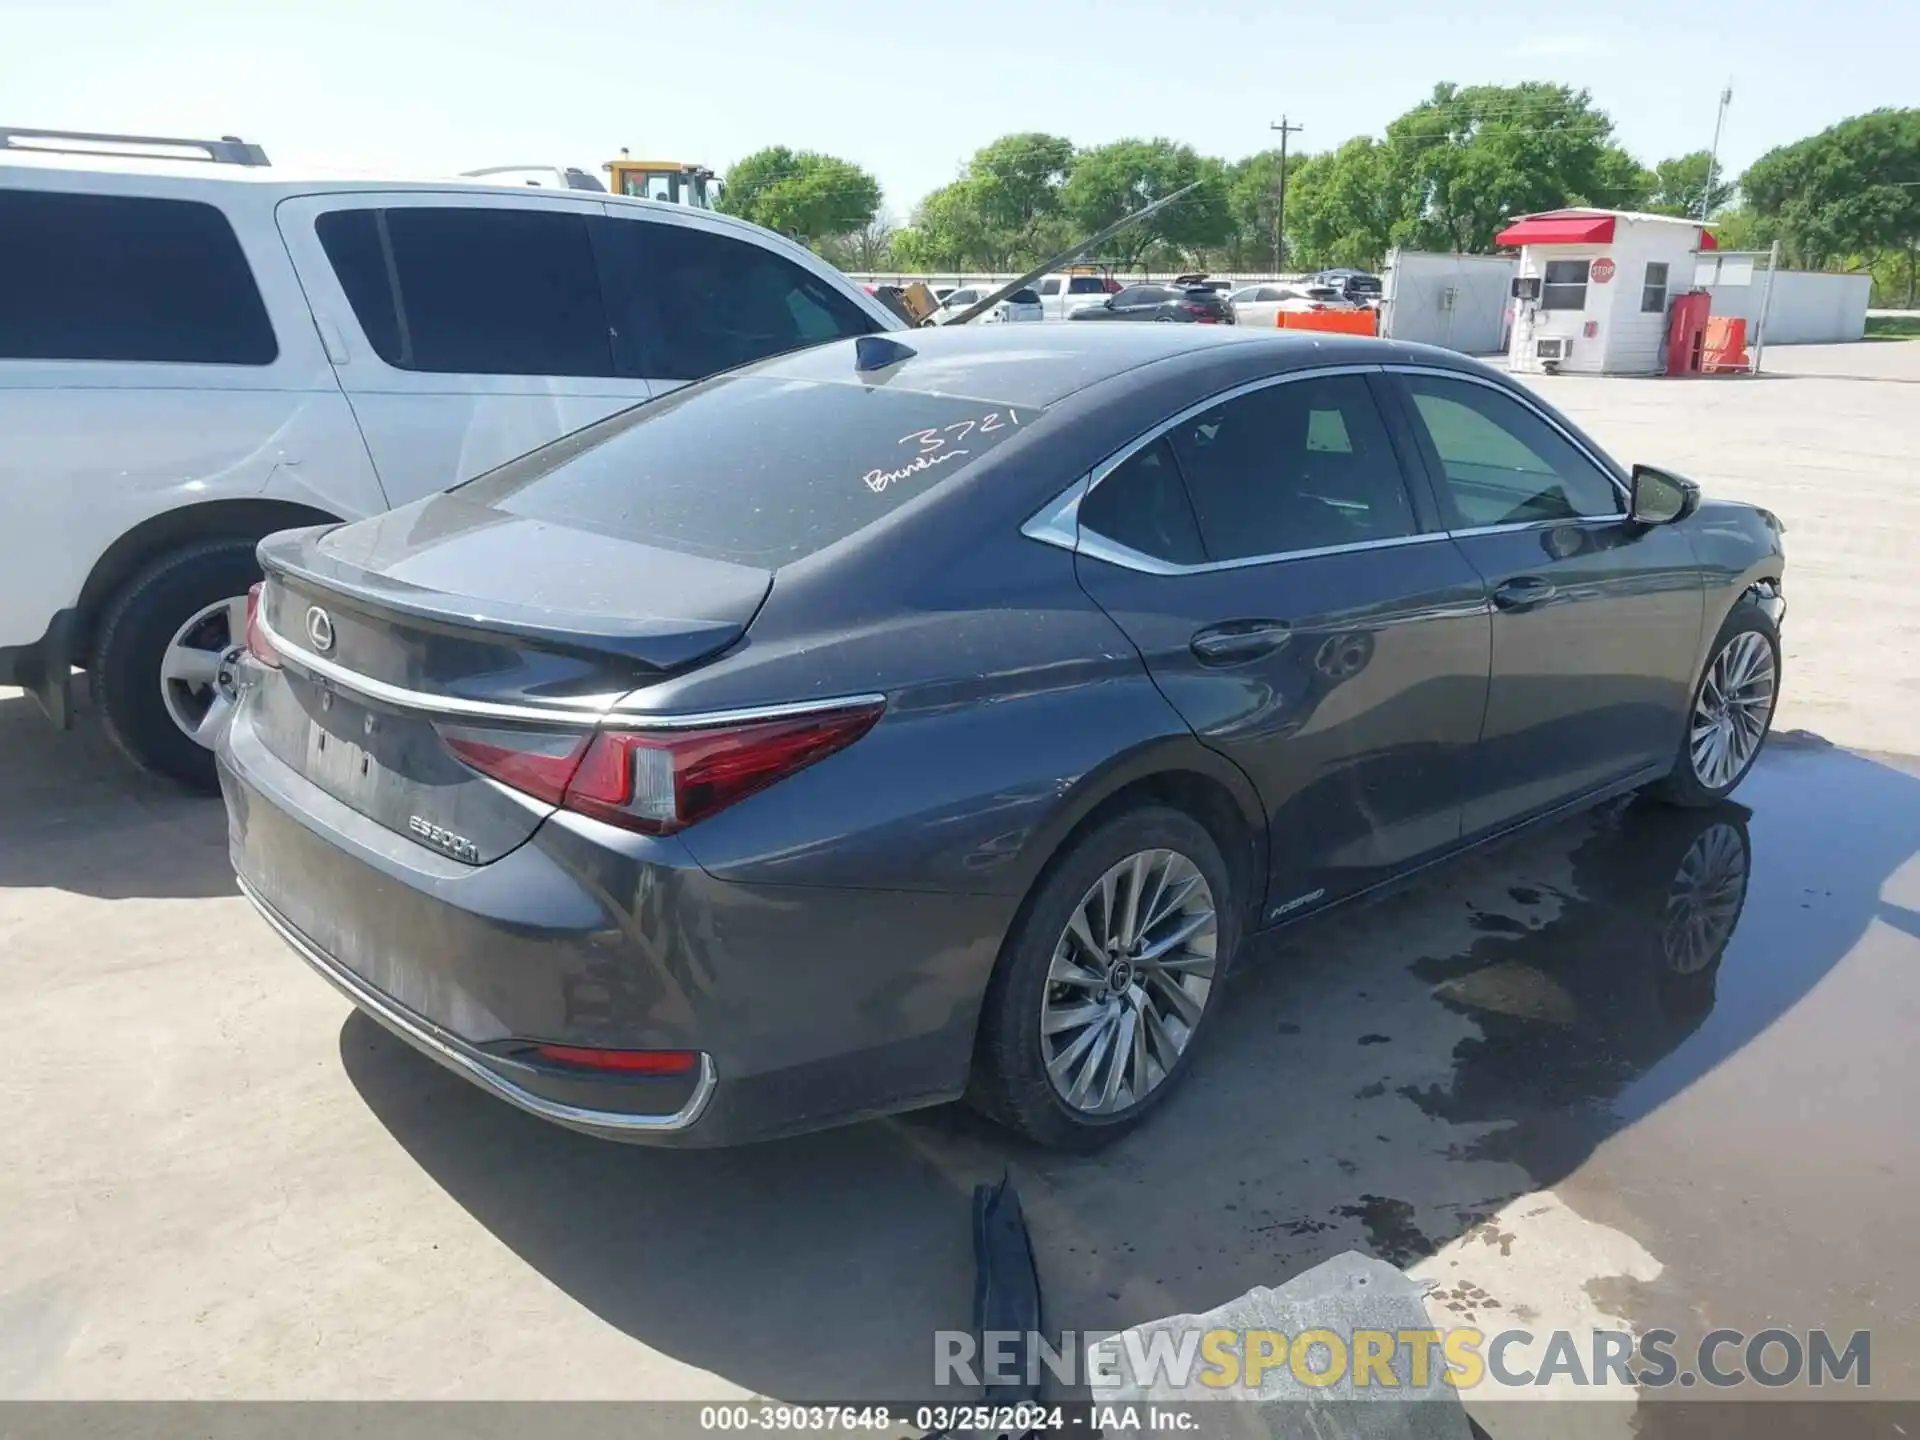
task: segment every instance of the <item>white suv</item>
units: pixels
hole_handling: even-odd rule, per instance
[[[67,724],[70,667],[85,667],[106,729],[135,762],[194,784],[213,784],[210,743],[230,695],[230,657],[241,643],[256,541],[276,529],[368,516],[452,485],[610,413],[726,367],[835,337],[901,327],[880,304],[804,248],[765,230],[717,214],[637,199],[475,182],[304,178],[271,168],[256,145],[0,129],[0,612],[0,683],[25,686],[59,725]]]

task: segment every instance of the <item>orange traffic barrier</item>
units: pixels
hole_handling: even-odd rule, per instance
[[[1377,312],[1369,309],[1335,311],[1279,312],[1276,317],[1277,328],[1374,336],[1377,329]]]
[[[1741,317],[1712,317],[1707,320],[1705,327],[1702,368],[1707,373],[1751,370],[1751,365],[1746,346],[1746,320]]]

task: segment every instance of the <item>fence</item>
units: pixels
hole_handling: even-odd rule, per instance
[[[1871,284],[1870,275],[1766,269],[1766,253],[1726,252],[1699,256],[1694,284],[1709,291],[1713,315],[1746,319],[1750,340],[1763,340],[1765,344],[1830,343],[1857,341],[1863,339]],[[1759,323],[1765,309],[1764,335]]]

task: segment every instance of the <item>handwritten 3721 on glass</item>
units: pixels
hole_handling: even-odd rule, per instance
[[[974,433],[991,434],[1022,424],[1019,414],[1014,408],[994,410],[941,427],[916,430],[900,437],[896,444],[918,446],[911,458],[897,468],[874,467],[861,478],[876,495],[911,477],[973,453],[961,443]]]

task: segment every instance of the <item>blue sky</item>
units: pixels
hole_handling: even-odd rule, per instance
[[[1308,128],[1292,142],[1312,151],[1379,129],[1444,78],[1469,83],[1546,79],[1589,88],[1629,149],[1647,163],[1709,143],[1720,86],[1735,88],[1721,155],[1734,173],[1764,150],[1878,105],[1920,104],[1920,5],[1836,0],[1815,9],[1782,0],[1691,6],[1635,0],[1540,5],[1511,0],[1363,0],[1357,4],[1283,5],[1246,0],[1080,0],[862,4],[846,0],[23,0],[0,0],[0,122],[180,134],[236,133],[263,143],[275,159],[437,173],[507,162],[597,165],[618,149],[725,166],[770,142],[836,152],[877,174],[895,214],[952,177],[975,147],[1013,129],[1057,131],[1081,144],[1164,133],[1230,159],[1271,143],[1267,125],[1284,113]]]

